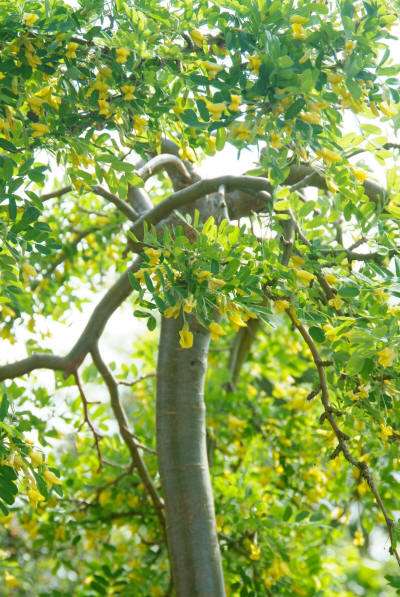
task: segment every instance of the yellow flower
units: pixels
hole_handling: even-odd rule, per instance
[[[328,284],[332,285],[336,284],[337,281],[337,277],[333,274],[329,272],[324,275],[325,279],[328,283]]]
[[[39,16],[35,14],[31,13],[26,13],[23,17],[24,24],[28,27],[32,27],[36,22],[39,18]]]
[[[353,543],[356,546],[363,546],[365,541],[364,538],[362,531],[361,531],[358,529],[357,529],[354,534]]]
[[[247,124],[243,122],[239,122],[241,123],[236,123],[232,128],[232,135],[234,139],[237,139],[242,141],[246,141],[250,139],[251,137],[251,131]]]
[[[270,141],[271,147],[275,148],[277,149],[281,147],[283,143],[282,143],[280,135],[276,132],[272,132],[270,135]]]
[[[250,554],[249,556],[251,560],[255,560],[256,561],[260,559],[261,555],[261,550],[259,546],[253,543],[251,543],[250,546]]]
[[[116,61],[117,63],[122,64],[126,63],[127,60],[131,51],[126,48],[122,48],[122,47],[116,49],[116,57],[117,55]]]
[[[389,117],[392,117],[396,115],[397,114],[397,110],[391,105],[387,102],[382,102],[379,106],[379,108],[383,114]]]
[[[218,340],[221,336],[225,335],[225,332],[220,324],[216,322],[211,322],[209,326],[209,329],[211,333],[211,340]]]
[[[259,72],[261,64],[262,64],[262,60],[259,56],[255,55],[249,57],[249,66],[251,71],[257,74]]]
[[[240,107],[241,100],[241,96],[239,95],[235,95],[231,94],[231,102],[228,107],[231,111],[238,111]]]
[[[305,262],[304,258],[299,255],[292,255],[291,258],[291,262],[295,267],[299,267],[303,265],[304,265]]]
[[[328,303],[329,305],[337,310],[340,310],[344,303],[344,302],[337,294],[336,296],[328,301]]]
[[[245,421],[240,419],[234,415],[230,414],[229,416],[228,414],[228,426],[232,431],[237,430],[241,431],[246,427],[246,423]]]
[[[204,35],[198,30],[194,29],[190,31],[190,36],[195,44],[196,45],[199,47],[203,47],[203,44],[205,39]]]
[[[79,44],[75,42],[69,42],[67,45],[66,57],[70,59],[76,58],[76,51],[79,46]]]
[[[208,79],[212,80],[213,78],[214,80],[217,75],[217,74],[223,70],[223,66],[216,63],[205,61],[201,61],[200,64],[206,71],[207,73]]]
[[[301,24],[306,24],[309,20],[309,18],[304,16],[298,15],[294,15],[290,17],[290,23]]]
[[[202,270],[195,273],[198,282],[202,282],[212,277],[212,273],[206,270]]]
[[[208,154],[214,155],[216,151],[216,137],[212,135],[210,135],[207,139],[206,146],[206,150]]]
[[[366,180],[368,175],[367,174],[365,171],[359,168],[353,168],[353,173],[355,177],[358,181],[362,183]]]
[[[193,335],[191,331],[190,332],[189,327],[187,323],[185,323],[183,327],[179,332],[180,339],[179,343],[182,349],[190,349],[193,345]]]
[[[356,42],[353,40],[347,40],[345,43],[345,50],[346,54],[350,54],[352,52],[356,45]]]
[[[385,348],[379,351],[378,352],[378,362],[381,366],[386,367],[391,367],[395,359],[396,355],[395,351],[391,348],[389,347],[385,347]]]
[[[98,99],[99,110],[99,114],[105,116],[109,116],[111,112],[109,103],[108,102],[106,99]]]
[[[27,491],[27,495],[31,504],[33,508],[36,508],[39,502],[43,501],[45,500],[44,496],[36,489],[32,488]]]
[[[321,157],[326,163],[330,164],[335,163],[341,161],[342,157],[338,153],[331,150],[327,148],[321,148],[323,149],[316,151],[317,155]]]
[[[49,133],[50,128],[46,125],[41,123],[33,123],[32,122],[31,127],[33,130],[32,137],[37,138]]]
[[[225,281],[221,279],[212,277],[214,278],[212,278],[210,279],[208,285],[211,292],[213,292],[217,290],[225,285]]]
[[[247,323],[243,320],[239,312],[234,312],[230,314],[228,314],[229,321],[233,324],[235,328],[246,327]]]
[[[285,300],[277,300],[274,302],[274,306],[277,313],[281,313],[285,311],[289,308],[290,304],[289,301]]]
[[[146,129],[148,125],[148,121],[147,120],[144,116],[140,115],[135,115],[133,119],[133,123],[135,130],[139,133],[137,134],[142,134]]]
[[[29,455],[33,466],[37,467],[43,464],[43,457],[42,453],[32,450]]]
[[[306,35],[306,31],[301,23],[292,23],[291,25],[293,38],[301,40],[305,39]]]
[[[301,112],[299,116],[303,121],[308,123],[317,125],[320,124],[321,120],[319,113],[313,112]]]
[[[13,456],[12,461],[12,466],[16,469],[18,470],[19,469],[25,468],[25,464],[24,461],[19,453],[15,453]]]
[[[196,301],[192,295],[183,300],[183,311],[188,314],[191,313],[196,305]]]
[[[196,155],[194,151],[190,146],[186,145],[185,145],[179,149],[179,155],[181,159],[193,162],[196,160]]]
[[[44,477],[48,484],[51,485],[59,485],[62,483],[60,479],[51,471],[47,469],[46,470],[44,473]]]
[[[381,430],[380,432],[382,439],[384,439],[385,440],[389,438],[393,435],[393,431],[392,427],[383,423],[382,422],[380,426]]]
[[[154,267],[158,265],[160,260],[161,252],[162,251],[149,247],[144,249],[144,253],[149,257],[150,266]]]
[[[121,89],[123,93],[124,99],[126,101],[130,101],[134,99],[134,93],[135,87],[134,85],[126,84],[121,86]]]
[[[327,74],[327,78],[330,83],[334,85],[336,85],[342,82],[343,80],[343,75],[338,73],[328,72]]]
[[[209,112],[211,116],[211,120],[216,121],[220,120],[222,115],[225,111],[227,107],[225,102],[215,103],[206,100],[206,105]]]
[[[2,80],[6,78],[6,76],[1,70],[0,72],[0,80]]]
[[[174,305],[169,307],[164,311],[163,316],[166,318],[178,318],[181,309],[181,305],[182,304],[178,303]]]
[[[305,284],[309,284],[316,277],[312,273],[302,269],[295,269],[295,274],[300,281]]]
[[[22,270],[25,276],[28,277],[32,277],[36,276],[37,273],[34,267],[28,263],[23,263],[22,268]]]
[[[13,575],[6,570],[4,575],[4,579],[6,587],[11,589],[20,587],[21,584],[19,580]]]

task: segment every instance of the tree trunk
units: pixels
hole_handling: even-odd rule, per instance
[[[209,343],[209,333],[194,322],[190,324],[194,337],[194,343],[192,349],[181,349],[179,345],[179,330],[182,326],[182,320],[163,319],[161,326],[158,363],[157,412],[157,447],[161,480],[165,499],[167,534],[175,588],[177,597],[224,597],[225,593],[221,560],[217,536],[213,498],[207,458],[204,393],[204,383]]]

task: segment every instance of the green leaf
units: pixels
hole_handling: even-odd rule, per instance
[[[324,331],[319,327],[315,326],[311,326],[309,329],[309,333],[312,338],[318,342],[324,342],[326,338],[325,335]]]
[[[2,138],[0,138],[0,146],[1,148],[6,150],[7,151],[15,153],[19,151],[18,150],[16,146],[14,144],[7,140]]]
[[[152,316],[151,315],[148,319],[147,324],[147,328],[151,331],[153,331],[156,327],[157,323],[155,318]]]
[[[288,109],[285,113],[286,118],[289,119],[293,118],[299,114],[306,104],[305,100],[302,98],[298,98],[297,100],[290,105]]]
[[[353,298],[359,295],[359,290],[360,289],[355,286],[344,286],[338,289],[338,294],[341,296],[345,298]]]
[[[0,421],[3,421],[8,413],[9,403],[6,393],[5,394],[4,392],[3,397],[0,407]]]

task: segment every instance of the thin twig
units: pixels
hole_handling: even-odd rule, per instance
[[[102,437],[97,431],[94,426],[90,418],[89,413],[89,403],[86,396],[81,383],[79,375],[77,371],[74,371],[74,376],[77,387],[78,387],[82,402],[83,408],[84,417],[84,421],[90,429],[92,433],[94,440],[94,444],[96,448],[97,453],[99,462],[99,470],[102,469],[104,463],[101,451],[100,444]]]

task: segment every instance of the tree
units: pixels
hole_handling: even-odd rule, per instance
[[[399,588],[396,507],[399,424],[399,256],[400,181],[395,163],[398,151],[394,134],[400,121],[398,67],[392,63],[393,27],[398,24],[396,2],[321,2],[225,1],[81,0],[77,2],[0,2],[1,333],[4,350],[2,361],[0,504],[3,515],[4,584],[10,595],[176,595],[180,596],[353,594],[390,595]],[[128,299],[134,304],[133,317],[146,322],[150,334],[137,341],[127,363],[107,363],[98,344],[111,315]],[[107,288],[74,345],[60,355],[50,352],[40,319],[65,321],[82,306],[86,292]],[[206,155],[220,161],[225,144],[253,151],[258,163],[251,172],[201,179],[195,165]],[[369,577],[368,544],[382,527],[392,560]],[[16,340],[26,342],[27,357],[7,360],[7,347]],[[41,368],[55,372],[55,387],[35,375]],[[387,175],[385,185],[375,177],[372,163]]]

